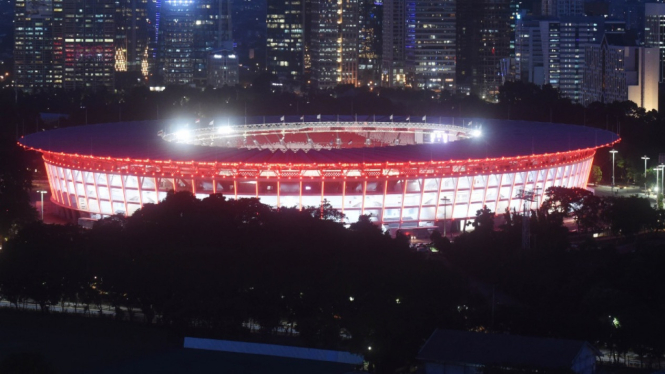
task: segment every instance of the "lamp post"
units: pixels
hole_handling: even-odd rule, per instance
[[[659,168],[661,173],[660,176],[660,193],[665,193],[665,190],[662,189],[665,188],[665,164],[661,164],[657,166]],[[658,195],[656,195],[656,201],[658,201]]]
[[[43,198],[45,193],[47,193],[47,191],[41,190],[40,190],[36,192],[40,193],[41,201],[41,207],[40,205],[41,211],[41,219],[43,222],[44,218],[44,205],[43,207],[44,202],[44,198]]]
[[[450,199],[446,196],[445,196],[441,199],[443,202],[444,215],[443,232],[443,236],[445,239],[446,235],[446,212],[448,201],[450,201]]]
[[[657,201],[659,186],[659,173],[661,170],[658,166],[656,169],[655,167],[656,175],[656,183],[654,189],[654,190],[656,193],[656,199]]]
[[[646,180],[647,174],[647,160],[651,159],[645,155],[646,156],[641,157],[642,160],[643,158],[645,165],[645,170],[644,174],[645,180],[644,186],[645,184],[645,193],[646,195],[647,188],[647,184]]]
[[[614,149],[613,149],[609,151],[612,155],[612,184],[611,188],[612,194],[614,194],[615,180],[615,155],[618,151]]]

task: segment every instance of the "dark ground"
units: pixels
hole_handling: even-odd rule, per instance
[[[264,356],[182,349],[182,338],[160,328],[97,318],[54,314],[44,315],[40,313],[0,309],[0,361],[23,354],[30,354],[31,359],[40,361],[57,373],[209,373],[216,372],[247,374],[281,373],[306,374],[312,373],[339,374],[352,371],[353,367],[349,365]]]

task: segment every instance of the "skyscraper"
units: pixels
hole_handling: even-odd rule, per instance
[[[27,0],[16,0],[15,7],[14,35],[15,41],[14,57],[15,61],[15,84],[18,89],[24,90],[58,88],[62,88],[62,64],[63,42],[61,33],[62,25],[62,1],[57,0],[49,2],[37,3]]]
[[[101,87],[114,87],[115,59],[115,0],[63,0],[63,17],[62,28],[64,43],[63,88],[68,89],[90,89],[95,90]]]
[[[406,67],[406,0],[383,0],[382,42],[381,85],[387,87],[401,87],[406,85],[406,78],[407,74]]]
[[[561,17],[572,16],[580,16],[584,15],[584,0],[542,0],[542,15],[545,16]]]
[[[348,84],[357,85],[358,79],[358,38],[359,32],[358,15],[358,0],[312,0],[312,36],[311,40],[312,48],[312,83],[314,87],[322,89],[331,88],[339,84]]]
[[[267,60],[266,64],[268,72],[275,75],[284,83],[300,84],[304,73],[304,36],[305,4],[304,0],[268,0],[267,9]]]
[[[574,102],[582,102],[582,86],[584,77],[585,61],[585,45],[599,42],[604,33],[613,34],[623,34],[625,30],[625,22],[601,17],[526,17],[518,22],[516,49],[517,79],[534,83],[540,85],[549,84],[558,89],[564,97],[570,98]]]
[[[160,57],[162,60],[163,72],[162,70],[164,84],[189,84],[193,83],[193,55],[195,12],[195,8],[192,0],[167,0],[162,6],[161,20],[160,25]]]
[[[659,78],[659,82],[663,83],[665,72],[665,3],[647,3],[645,6],[645,46],[657,48],[659,49],[659,63],[660,69]]]
[[[194,84],[198,86],[205,86],[207,79],[207,65],[209,54],[221,49],[232,50],[230,0],[167,0],[161,7],[159,39],[162,64],[162,71],[164,84]]]
[[[360,0],[359,7],[359,66],[358,68],[359,84],[368,85],[378,84],[380,77],[381,58],[383,45],[382,34],[383,5],[382,0]]]
[[[148,0],[115,0],[115,26],[116,30],[115,45],[115,68],[116,72],[138,72],[144,77],[148,77],[148,47],[151,37],[154,39],[154,34],[149,34],[148,5]]]
[[[458,45],[457,62],[457,85],[462,91],[474,93],[487,100],[494,100],[507,72],[507,68],[503,66],[510,57],[510,25],[511,11],[510,0],[470,0],[458,2],[457,41]]]
[[[413,67],[413,86],[421,89],[444,90],[455,90],[456,66],[456,5],[454,0],[424,0],[422,1],[407,1],[406,14],[406,55],[408,63]]]

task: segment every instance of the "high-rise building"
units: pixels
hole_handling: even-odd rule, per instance
[[[151,38],[154,39],[154,35],[149,32],[150,27],[148,15],[148,0],[115,0],[115,26],[116,30],[115,45],[115,72],[137,72],[145,78],[148,76],[148,62],[149,50],[148,48]]]
[[[322,89],[331,88],[339,84],[347,84],[358,85],[358,51],[359,23],[358,0],[312,0],[312,19],[311,56],[312,73],[311,80],[314,87]]]
[[[406,0],[383,0],[382,42],[381,85],[387,87],[402,87],[406,85],[407,78],[406,61]]]
[[[407,64],[413,68],[413,79],[412,86],[416,88],[438,90],[449,90],[454,91],[456,87],[456,24],[457,20],[456,11],[456,4],[454,0],[424,0],[420,1],[407,1],[406,10],[406,54]]]
[[[42,2],[38,3],[28,0],[16,0],[15,7],[14,36],[15,46],[14,53],[15,67],[14,78],[16,87],[22,90],[62,88],[62,56],[63,52],[62,25],[62,1]]]
[[[115,60],[115,38],[116,32],[114,19],[115,15],[115,0],[63,0],[63,16],[62,29],[64,45],[63,88],[68,89],[90,89],[94,90],[104,87],[114,87]]]
[[[650,47],[659,48],[660,64],[659,82],[663,83],[665,74],[665,3],[647,3],[645,6],[645,31],[644,38],[646,47]]]
[[[160,45],[160,57],[162,61],[163,71],[163,84],[192,84],[194,75],[193,56],[195,13],[195,8],[192,0],[167,0],[162,6],[160,28],[160,35],[159,39]]]
[[[162,71],[164,84],[182,84],[202,86],[206,85],[208,76],[207,65],[209,55],[219,49],[232,50],[231,20],[230,5],[229,0],[168,0],[161,4],[159,37]]]
[[[455,0],[427,0],[423,1],[403,0],[383,0],[383,36],[381,81],[383,86],[392,87],[410,86],[422,89],[456,91],[456,25],[457,21]]]
[[[583,103],[587,105],[596,101],[604,103],[619,102],[630,100],[647,110],[658,110],[658,86],[659,64],[659,48],[650,48],[638,46],[625,40],[621,35],[606,35],[600,43],[590,44],[585,47],[586,61],[583,86]]]
[[[359,64],[358,68],[359,84],[366,85],[379,85],[381,70],[381,62],[383,37],[382,32],[383,4],[382,0],[360,0],[359,7]]]
[[[277,76],[282,83],[301,85],[304,73],[304,55],[305,47],[304,42],[305,0],[269,0],[266,20],[267,26],[266,64],[268,72]]]
[[[487,100],[495,100],[498,93],[499,88],[503,83],[508,70],[506,66],[511,54],[510,47],[510,36],[511,0],[469,0],[458,2],[457,17],[457,41],[458,45],[457,62],[457,85],[461,91],[473,93]]]
[[[231,0],[194,0],[194,4],[195,9],[194,34],[192,49],[193,79],[195,85],[202,87],[206,85],[208,73],[207,72],[207,65],[208,57],[215,51],[223,49],[229,51],[233,50],[231,3]]]
[[[207,64],[207,84],[213,87],[218,88],[225,86],[236,86],[239,82],[238,59],[235,52],[227,50],[220,50],[209,54]]]
[[[584,0],[542,0],[542,16],[562,17],[579,16],[584,15]]]
[[[585,65],[585,56],[584,49],[586,44],[597,43],[601,40],[603,33],[614,34],[624,34],[626,24],[622,21],[607,19],[603,17],[526,17],[519,20],[516,36],[516,79],[534,83],[540,85],[549,84],[558,89],[564,97],[570,98],[574,102],[582,102],[582,87]]]

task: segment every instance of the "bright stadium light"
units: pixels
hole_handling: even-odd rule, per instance
[[[480,129],[476,129],[472,131],[471,134],[474,137],[481,137],[482,135],[482,133]]]
[[[217,131],[218,131],[219,134],[229,134],[233,133],[233,128],[229,126],[222,126],[224,127],[219,127]]]
[[[175,132],[174,137],[175,135],[176,140],[181,141],[186,141],[190,139],[191,137],[191,135],[189,131],[187,130],[182,130]]]

